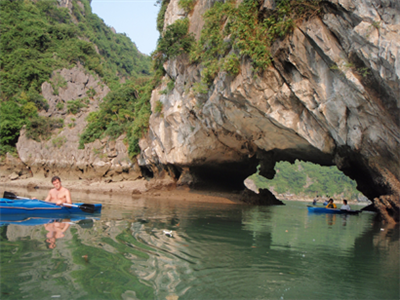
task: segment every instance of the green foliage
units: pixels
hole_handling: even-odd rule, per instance
[[[128,130],[127,135],[129,147],[128,149],[129,153],[132,157],[140,153],[139,143],[139,139],[146,133],[149,125],[149,120],[151,112],[150,105],[150,100],[152,91],[155,87],[157,83],[157,78],[143,86],[138,89],[138,97],[136,105],[134,120],[132,124]]]
[[[170,91],[172,91],[175,86],[175,82],[176,81],[172,80],[168,82],[167,85],[167,89]]]
[[[135,87],[130,84],[132,83],[128,83],[111,92],[105,97],[100,105],[100,111],[90,113],[87,119],[88,123],[85,132],[81,135],[80,140],[81,145],[91,142],[106,135],[109,135],[114,138],[118,137],[121,134],[126,131],[128,124],[133,121],[135,107],[136,91]]]
[[[227,56],[222,66],[222,69],[234,76],[238,74],[240,71],[240,62],[238,56],[235,54],[229,54],[231,55]]]
[[[167,88],[161,91],[160,90],[160,94],[162,94],[166,95],[170,93],[173,89],[175,86],[175,81],[173,80],[171,80],[167,82]]]
[[[17,103],[13,102],[4,102],[6,103],[1,103],[0,108],[0,154],[3,155],[12,148],[13,148],[17,141],[19,136],[20,131],[25,122],[25,117],[22,115],[21,108]]]
[[[63,110],[64,108],[64,103],[63,102],[59,102],[56,104],[56,108],[59,110]]]
[[[44,98],[40,95],[42,83],[46,81],[51,83],[56,95],[59,89],[66,86],[66,81],[58,72],[51,78],[54,70],[72,67],[79,63],[89,72],[100,77],[112,89],[118,88],[121,77],[132,78],[146,77],[150,76],[151,58],[140,53],[135,46],[125,34],[114,34],[110,28],[96,15],[92,13],[89,0],[80,0],[84,6],[83,10],[78,4],[77,0],[70,1],[72,5],[72,16],[68,8],[59,7],[58,0],[34,1],[14,0],[16,1],[0,0],[1,33],[0,38],[0,150],[0,155],[14,147],[19,135],[19,130],[26,124],[31,136],[37,138],[44,135],[44,128],[48,128],[44,121],[37,117],[37,110],[47,110],[49,106]],[[83,107],[81,103],[69,103],[69,112],[74,113]],[[95,93],[91,89],[87,97],[94,97]],[[57,108],[62,110],[61,103]],[[77,24],[72,20],[78,20]],[[36,105],[36,111],[32,105]],[[39,133],[33,133],[37,129]]]
[[[25,124],[29,125],[27,129],[37,128],[35,127],[38,123],[38,120],[46,120],[47,118],[38,117],[38,106],[47,109],[48,105],[44,98],[36,93],[31,91],[27,93],[23,92],[17,97],[15,97],[15,101],[2,101],[0,104],[0,155],[4,155],[7,152],[15,152],[15,145],[18,140],[19,134],[21,129]],[[39,137],[35,138],[39,140]]]
[[[160,4],[161,2],[161,7],[157,17],[157,29],[160,33],[161,34],[163,30],[164,24],[165,13],[167,9],[168,5],[170,2],[170,0],[158,0],[157,3]]]
[[[23,104],[26,102],[25,101],[33,103],[36,107],[37,110],[43,110],[47,111],[49,107],[49,106],[46,99],[41,95],[35,91],[31,89],[27,92],[21,92],[19,99],[21,100],[17,101],[21,104]]]
[[[59,8],[56,1],[40,1],[36,4],[19,0],[15,1],[0,1],[0,8],[2,21],[1,26],[1,45],[2,49],[1,56],[2,60],[1,71],[1,91],[8,98],[23,90],[27,91],[31,88],[39,93],[41,84],[48,80],[53,70],[57,68],[66,67],[71,63],[80,62],[85,65],[90,63],[95,57],[100,58],[91,43],[81,40],[77,35],[78,31],[71,19],[66,8]]]
[[[89,98],[93,98],[96,94],[96,92],[94,88],[90,88],[86,93]]]
[[[201,73],[202,78],[202,82],[206,83],[207,84],[211,84],[211,83],[216,76],[219,70],[219,65],[215,63],[211,64],[207,64],[209,65],[203,69]]]
[[[333,64],[329,67],[330,69],[331,70],[339,70],[339,66],[335,64]]]
[[[201,64],[204,68],[202,72],[202,82],[209,85],[221,69],[225,70],[234,75],[238,73],[238,60],[243,57],[249,57],[256,71],[263,71],[271,64],[272,60],[269,48],[276,39],[284,37],[293,30],[296,21],[304,18],[308,18],[319,12],[319,1],[293,0],[282,0],[277,3],[277,8],[273,11],[263,11],[261,7],[262,2],[254,0],[243,1],[237,6],[235,1],[217,2],[204,14],[205,25],[202,30],[200,38],[190,53],[192,62]]]
[[[368,67],[364,67],[362,68],[358,68],[357,71],[362,77],[368,77],[366,76],[370,75],[370,69]]]
[[[59,148],[64,145],[67,141],[67,138],[64,136],[59,136],[53,139],[52,140],[53,147]]]
[[[157,101],[156,105],[154,110],[155,110],[156,113],[161,113],[163,109],[163,103],[161,101]]]
[[[129,153],[133,156],[140,152],[138,145],[139,140],[148,127],[148,122],[150,115],[150,102],[151,92],[154,87],[154,83],[150,81],[141,86],[131,81],[128,81],[117,89],[111,92],[105,97],[100,105],[100,110],[95,112],[90,113],[87,119],[88,124],[84,132],[80,138],[80,149],[84,148],[84,144],[92,142],[103,137],[108,136],[114,139],[127,132],[127,141],[129,145]]]
[[[356,189],[356,182],[347,177],[335,167],[323,167],[310,163],[296,161],[293,165],[287,162],[280,162],[275,166],[276,174],[272,180],[268,180],[257,173],[250,177],[255,183],[258,188],[273,188],[277,193],[282,194],[289,193],[299,195],[305,195],[311,197],[317,196],[315,195],[332,197],[335,195],[343,194],[343,196],[350,199],[354,199],[359,193]]]
[[[0,144],[0,157],[3,157],[2,160],[6,154],[9,153],[17,157],[18,156],[17,151],[15,147],[16,146],[12,146],[4,144]]]
[[[208,85],[216,74],[217,74],[222,63],[220,59],[226,56],[229,52],[232,46],[231,40],[224,39],[223,30],[224,24],[230,15],[232,15],[235,8],[234,2],[230,1],[225,3],[216,2],[213,7],[204,14],[204,18],[205,24],[202,30],[200,38],[191,52],[190,55],[192,62],[201,63],[204,67],[202,74],[202,82]]]
[[[64,78],[60,73],[56,73],[51,79],[51,84],[55,95],[59,95],[59,91],[58,90],[59,88],[63,88],[67,87],[67,82]]]
[[[67,112],[74,115],[80,112],[82,108],[86,108],[87,106],[86,104],[82,102],[84,100],[82,99],[75,99],[77,100],[73,100],[67,101]]]
[[[180,7],[187,13],[191,12],[193,9],[195,4],[195,0],[179,0],[179,7]]]
[[[193,84],[193,92],[199,94],[206,94],[208,93],[208,89],[207,85],[201,82],[199,83],[197,82]]]
[[[39,116],[38,115],[31,118],[26,121],[26,136],[31,139],[38,141],[48,139],[51,135],[52,131],[56,129],[64,127],[64,119],[57,119]]]
[[[194,42],[194,36],[188,33],[189,22],[187,18],[176,21],[172,24],[167,27],[165,32],[163,36],[159,39],[156,50],[152,54],[154,69],[157,70],[163,70],[163,64],[166,60],[174,58],[179,55],[183,53],[189,53]]]
[[[375,22],[372,22],[371,26],[372,26],[377,29],[380,29],[381,25],[382,24],[378,21],[373,21]]]

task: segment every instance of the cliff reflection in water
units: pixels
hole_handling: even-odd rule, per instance
[[[335,220],[324,215],[308,215],[305,203],[291,202],[285,206],[261,207],[158,201],[150,201],[143,199],[122,206],[117,203],[106,205],[100,220],[93,220],[90,226],[76,223],[71,225],[57,241],[55,249],[48,249],[46,241],[49,231],[43,226],[25,226],[8,225],[0,228],[1,244],[1,292],[13,299],[35,295],[39,298],[57,296],[73,299],[242,299],[269,298],[298,299],[348,299],[354,296],[371,299],[396,299],[399,295],[399,227],[385,227],[373,222],[373,216],[368,214],[347,217],[337,216]],[[172,237],[166,235],[164,231],[172,231]]]

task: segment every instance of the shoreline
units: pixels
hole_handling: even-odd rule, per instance
[[[148,199],[161,199],[171,201],[182,201],[227,204],[240,204],[244,205],[247,204],[239,200],[239,194],[214,191],[198,191],[183,187],[171,187],[169,180],[165,181],[156,180],[152,182],[144,179],[134,180],[136,181],[107,182],[83,180],[76,180],[72,181],[66,180],[62,180],[62,185],[71,191],[73,203],[75,198],[101,198],[108,199],[115,196],[124,196],[133,199],[145,198]],[[32,178],[4,182],[0,182],[0,191],[2,196],[4,191],[13,192],[13,188],[25,194],[24,197],[36,197],[43,200],[47,195],[48,191],[53,188],[49,178],[44,179],[31,177]]]
[[[75,193],[80,198],[109,198],[115,196],[128,196],[134,199],[142,198],[153,199],[162,199],[170,201],[182,201],[212,203],[227,204],[234,204],[249,205],[240,200],[240,194],[232,192],[233,193],[219,191],[201,190],[193,190],[186,187],[176,187],[170,179],[158,180],[151,180],[139,179],[134,181],[109,182],[90,180],[62,180],[62,185],[70,190],[73,198]],[[0,182],[0,187],[1,197],[4,191],[13,192],[13,189],[24,190],[24,197],[37,197],[38,199],[45,198],[49,190],[53,188],[49,178],[38,178],[32,177],[27,179],[9,180]],[[313,198],[293,196],[289,198],[276,198],[281,201],[289,201],[312,202]],[[354,205],[367,205],[370,203],[353,201],[348,200],[349,204]],[[337,205],[341,204],[341,199],[334,199]],[[317,202],[318,207],[322,205],[323,198]]]

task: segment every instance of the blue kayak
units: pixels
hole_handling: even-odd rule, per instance
[[[358,210],[349,210],[351,211],[346,210],[334,209],[322,207],[308,206],[307,205],[308,211],[308,212],[315,213],[341,214],[358,214],[362,211]]]
[[[102,208],[102,204],[86,204],[82,203],[64,204],[65,206],[56,205],[55,203],[38,200],[26,199],[14,199],[0,198],[0,217],[3,219],[4,215],[17,214],[26,214],[38,216],[47,216],[51,215],[57,218],[72,214],[87,214],[100,213]],[[69,205],[68,207],[65,205]]]

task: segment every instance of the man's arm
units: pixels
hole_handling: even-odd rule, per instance
[[[66,203],[72,204],[72,202],[70,192],[67,188],[66,190]]]
[[[70,224],[66,223],[65,226],[65,227],[60,231],[64,233],[70,226]]]
[[[47,202],[51,201],[52,195],[51,197],[51,192],[50,190],[45,200],[43,200]]]

